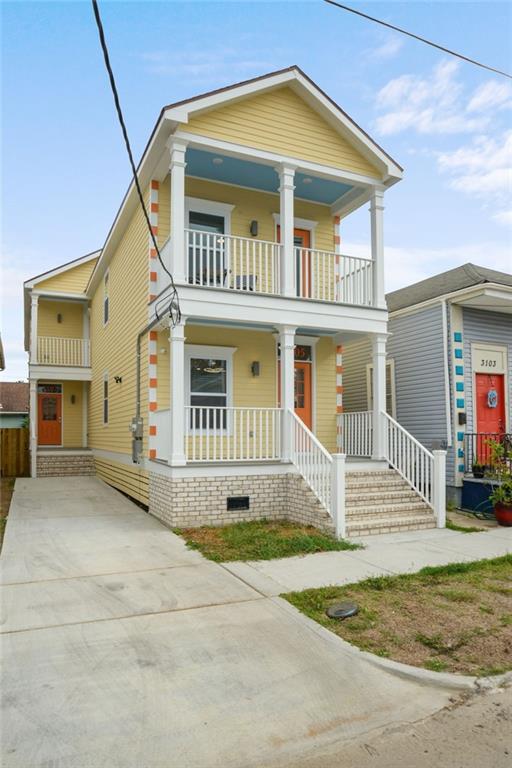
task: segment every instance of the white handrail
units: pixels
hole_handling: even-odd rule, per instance
[[[281,456],[281,408],[185,406],[185,453],[188,462],[221,462],[232,461],[243,462],[279,460]]]
[[[90,365],[90,343],[88,339],[57,337],[38,336],[37,341],[37,361],[31,361],[43,365],[56,365],[65,366],[86,367]]]
[[[299,297],[332,302],[371,306],[373,301],[372,283],[373,277],[373,260],[361,257],[355,257],[316,249],[297,247],[295,251],[295,261],[297,292]]]
[[[331,455],[297,415],[294,411],[288,410],[291,429],[291,459],[308,485],[332,517],[331,490],[331,470],[333,459]]]
[[[373,411],[363,411],[361,412],[344,412],[337,415],[337,425],[338,445],[341,452],[351,456],[371,457],[373,452]]]
[[[388,462],[431,507],[434,507],[434,455],[387,413],[381,412],[381,422],[385,437],[384,443],[386,451],[385,457]]]
[[[280,243],[249,238],[189,229],[185,229],[188,264],[188,282],[201,286],[226,288],[234,290],[272,294],[279,293],[279,264],[281,249]]]

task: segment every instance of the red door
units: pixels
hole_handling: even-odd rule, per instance
[[[476,415],[477,447],[478,461],[483,464],[489,464],[490,453],[487,441],[491,435],[494,439],[506,431],[505,414],[505,397],[504,374],[497,374],[477,373],[475,377],[476,381]]]
[[[60,393],[39,393],[38,398],[38,441],[39,445],[61,445],[61,429],[62,397]]]
[[[312,430],[312,410],[311,387],[311,363],[296,361],[294,371],[294,385],[295,407],[295,412],[307,427]]]

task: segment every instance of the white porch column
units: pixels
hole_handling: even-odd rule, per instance
[[[433,506],[436,519],[436,526],[443,529],[446,525],[446,450],[433,450],[434,459],[433,476]]]
[[[170,230],[171,234],[170,247],[170,270],[176,282],[185,282],[187,270],[186,266],[185,229],[185,163],[186,143],[181,140],[171,138],[169,142],[170,154]]]
[[[282,412],[282,460],[289,460],[291,453],[291,425],[289,415],[289,411],[294,411],[295,403],[294,370],[294,362],[295,334],[296,328],[288,326],[279,326],[279,333],[280,355],[280,381],[281,387],[280,396],[280,400]]]
[[[30,339],[30,364],[37,364],[38,360],[37,352],[38,318],[38,305],[39,295],[32,293],[31,298],[31,316]]]
[[[386,335],[375,335],[373,339],[373,444],[372,459],[381,459],[385,457],[386,451],[386,436],[385,425],[381,417],[381,413],[386,411]]]
[[[280,186],[280,229],[281,251],[280,274],[280,286],[281,294],[287,296],[296,296],[295,277],[294,234],[294,180],[295,168],[284,164],[279,168]]]
[[[384,259],[383,226],[384,194],[383,189],[375,188],[372,193],[370,209],[371,225],[371,250],[373,262],[373,307],[380,308],[386,309],[384,282]]]
[[[185,339],[185,320],[183,317],[180,323],[170,327],[170,344],[171,348],[170,363],[171,393],[171,440],[169,464],[173,466],[182,466],[186,464],[185,445],[184,446],[185,434],[185,357],[184,353]]]
[[[37,380],[33,379],[30,379],[29,390],[29,418],[30,440],[30,471],[33,478],[37,477],[37,449],[38,435],[37,431],[38,423]]]
[[[335,532],[337,540],[342,539],[346,536],[345,486],[346,454],[336,453],[331,456],[333,461],[331,471],[331,512],[335,525]]]

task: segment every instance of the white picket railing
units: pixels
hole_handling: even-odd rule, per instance
[[[187,461],[196,462],[253,461],[278,460],[281,458],[281,408],[258,408],[185,406],[185,452]]]
[[[363,412],[346,412],[337,415],[337,425],[338,447],[341,452],[351,456],[371,457],[373,452],[373,415],[372,411],[365,411]]]
[[[386,451],[386,460],[430,506],[434,507],[434,455],[387,413],[381,412],[381,427],[384,431],[383,445]]]
[[[274,242],[196,230],[185,229],[188,264],[188,282],[199,286],[227,288],[235,290],[274,294],[279,292],[279,265],[281,246]]]
[[[295,248],[295,262],[297,295],[304,298],[342,303],[371,306],[373,299],[372,277],[373,273],[373,260],[349,256],[321,250],[305,248]]]
[[[70,338],[39,336],[37,340],[37,359],[30,362],[42,365],[51,365],[68,366],[85,367],[90,365],[90,347],[89,340],[76,338]]]
[[[297,415],[294,411],[288,410],[289,418],[291,425],[291,460],[317,497],[331,515],[331,479],[333,459],[331,455]]]

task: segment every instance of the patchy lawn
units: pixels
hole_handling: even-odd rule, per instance
[[[362,650],[409,664],[433,670],[473,675],[499,674],[512,668],[512,554],[497,559],[424,568],[416,574],[374,578],[342,587],[330,587],[286,594],[284,598],[308,616]],[[342,621],[328,618],[325,614],[326,607],[341,600],[355,601],[360,607],[359,615]]]
[[[335,551],[361,548],[360,546],[343,540],[339,541],[323,533],[311,526],[305,526],[286,521],[259,520],[232,524],[220,527],[207,527],[183,529],[175,529],[174,532],[184,538],[189,548],[198,550],[207,558],[217,562],[256,560],[266,560],[327,551]]]
[[[5,477],[1,477],[0,480],[0,551],[1,549],[3,540],[4,532],[12,496],[14,490],[15,478]]]
[[[447,529],[463,533],[467,533],[482,532],[486,530],[486,528],[473,526],[468,522],[464,521],[462,524],[455,522],[447,516],[446,523],[446,527]]]

